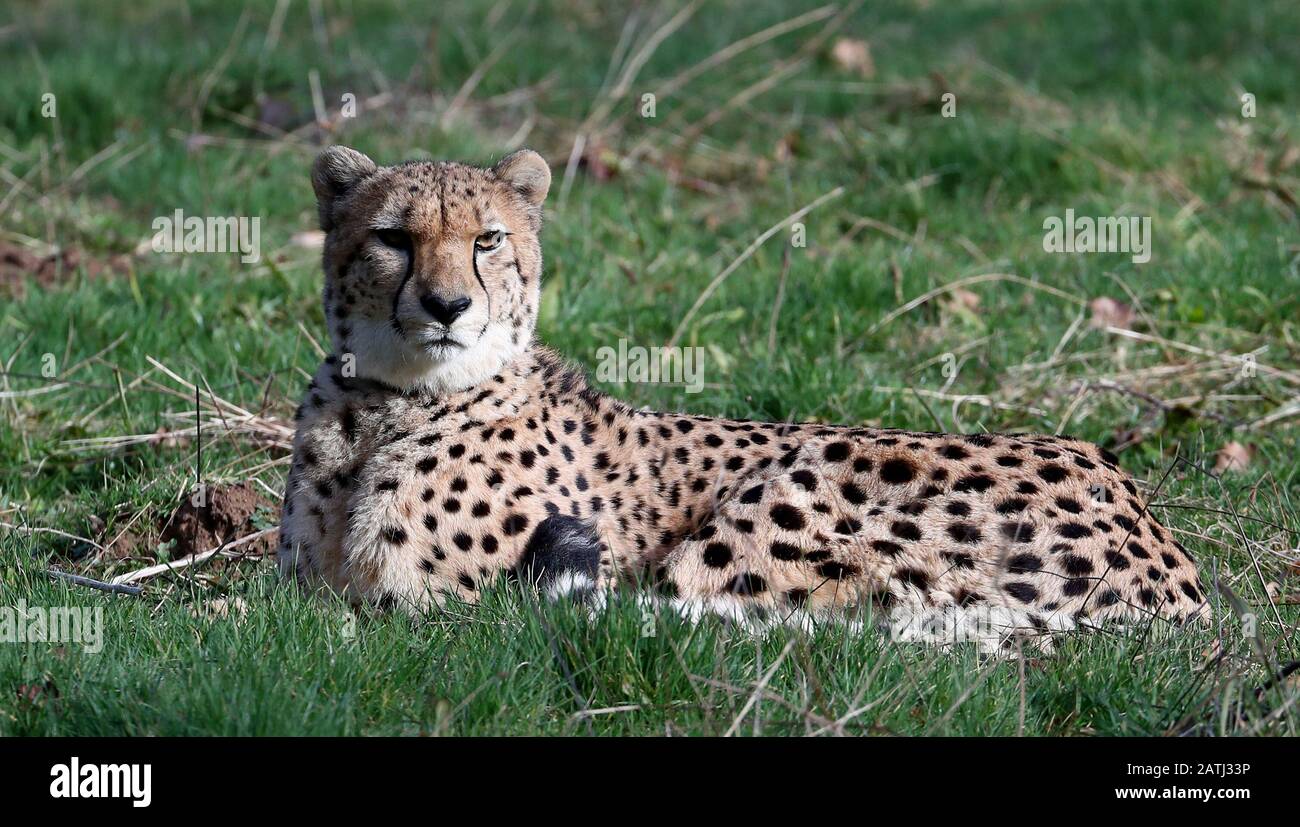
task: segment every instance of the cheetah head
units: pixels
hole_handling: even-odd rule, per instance
[[[324,305],[334,350],[345,362],[351,354],[357,377],[377,380],[402,390],[444,394],[471,388],[495,374],[529,347],[536,321],[542,262],[540,244],[541,208],[550,184],[550,171],[541,156],[527,149],[513,153],[489,169],[447,162],[411,162],[381,168],[363,154],[345,147],[330,147],[316,159],[312,176],[322,228],[326,233]]]

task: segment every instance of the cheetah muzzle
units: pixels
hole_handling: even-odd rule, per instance
[[[1006,640],[1010,634],[1042,635],[1105,622],[1209,617],[1204,591],[1190,555],[1149,512],[1136,486],[1104,449],[1069,438],[1012,434],[961,435],[746,421],[636,410],[589,387],[584,376],[534,339],[542,273],[541,210],[551,181],[548,166],[536,153],[520,150],[487,169],[447,162],[411,162],[383,168],[356,151],[335,146],[318,158],[312,174],[325,241],[323,299],[333,350],[316,371],[299,409],[278,554],[281,571],[308,586],[328,588],[352,601],[422,611],[455,599],[471,602],[498,575],[526,576],[550,594],[591,595],[627,578],[648,582],[684,611],[799,620],[883,616],[900,638]]]

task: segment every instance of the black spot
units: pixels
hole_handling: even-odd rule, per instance
[[[849,502],[855,505],[862,505],[866,500],[866,495],[859,486],[851,482],[844,482],[841,486],[841,492],[844,498]]]
[[[1179,585],[1184,594],[1193,602],[1200,602],[1201,598],[1199,593],[1192,584],[1186,581],[1182,581]]]
[[[947,505],[946,510],[950,515],[963,517],[968,516],[971,512],[970,506],[966,503],[958,501],[954,501]]]
[[[918,569],[912,568],[904,568],[895,572],[895,577],[907,584],[924,591],[928,589],[930,581],[929,576],[924,572]]]
[[[874,550],[891,557],[895,557],[903,553],[903,547],[896,543],[886,540],[873,540],[870,545]]]
[[[1074,554],[1064,554],[1059,559],[1065,573],[1074,576],[1092,575],[1094,567],[1091,561],[1084,557]]]
[[[770,515],[775,524],[779,527],[786,530],[795,531],[802,529],[806,523],[802,513],[791,505],[780,503],[773,506],[770,511]]]
[[[1051,463],[1044,463],[1037,471],[1039,477],[1049,483],[1058,483],[1065,479],[1070,473],[1062,466]]]
[[[1008,560],[1008,572],[1015,574],[1031,573],[1041,570],[1042,562],[1040,558],[1034,554],[1024,553],[1013,555]]]
[[[1130,564],[1127,558],[1120,552],[1113,550],[1106,550],[1104,555],[1110,568],[1120,571],[1130,568]]]
[[[839,519],[834,528],[835,532],[842,535],[850,535],[855,533],[861,529],[862,525],[858,520],[850,517]]]
[[[899,485],[912,481],[916,475],[916,468],[910,461],[900,458],[891,458],[880,465],[880,478],[888,483]]]
[[[943,457],[954,460],[963,460],[971,455],[961,446],[953,444],[948,444],[941,449],[940,453]]]
[[[952,489],[959,492],[970,491],[983,492],[992,487],[995,483],[992,477],[982,474],[971,474],[957,480]]]
[[[1003,455],[996,458],[997,464],[1004,467],[1019,467],[1024,462],[1021,458],[1011,455]]]
[[[975,565],[972,555],[962,552],[954,552],[946,551],[941,553],[945,559],[949,561],[954,568],[965,569],[973,569]]]
[[[718,542],[708,543],[702,554],[703,563],[712,568],[723,568],[734,558],[730,547],[724,543]]]
[[[407,539],[407,534],[403,528],[396,526],[385,526],[380,533],[381,537],[387,542],[394,545],[400,545],[405,543]]]
[[[1062,593],[1067,596],[1078,596],[1087,593],[1091,587],[1091,581],[1084,577],[1077,577],[1066,580],[1062,588]]]
[[[976,592],[971,592],[963,590],[959,590],[954,593],[954,597],[960,606],[965,607],[984,601],[984,597]]]
[[[761,484],[752,487],[745,491],[739,498],[741,503],[748,504],[754,504],[760,502],[763,494],[764,486]]]
[[[1177,567],[1177,559],[1167,552],[1161,552],[1160,555],[1162,561],[1167,569],[1173,569]]]
[[[893,535],[908,541],[919,541],[922,535],[920,529],[915,523],[909,521],[902,520],[892,523],[891,532]]]
[[[1082,510],[1081,504],[1076,500],[1066,497],[1059,497],[1055,499],[1056,505],[1064,511],[1074,514],[1079,514]]]
[[[475,590],[475,582],[467,573],[461,573],[458,577],[459,583],[465,588],[469,590]]]
[[[426,474],[435,469],[438,463],[438,458],[435,456],[428,456],[418,461],[415,468],[422,474]]]
[[[779,560],[788,561],[797,560],[803,556],[802,550],[795,546],[788,543],[778,541],[771,544],[770,549],[772,556]]]
[[[1120,602],[1120,596],[1114,589],[1107,589],[1098,596],[1096,602],[1100,606],[1110,606]]]
[[[829,561],[820,565],[817,570],[822,577],[830,579],[839,580],[858,575],[860,570],[855,566],[835,561]]]
[[[1037,456],[1046,459],[1055,459],[1061,456],[1059,452],[1053,450],[1038,448],[1034,448],[1033,453]]]
[[[1068,522],[1059,525],[1056,529],[1057,534],[1068,539],[1077,539],[1089,537],[1093,535],[1093,530],[1089,527],[1079,523]]]
[[[810,492],[815,491],[817,487],[817,479],[815,474],[805,469],[800,469],[791,473],[791,481]]]
[[[1024,511],[1029,505],[1028,501],[1020,498],[1012,498],[996,505],[996,509],[999,514],[1005,515]]]
[[[733,577],[724,587],[726,591],[741,595],[756,595],[767,591],[768,586],[764,578],[751,572],[744,572]]]
[[[1001,534],[1007,539],[1013,542],[1022,543],[1027,543],[1032,541],[1035,536],[1035,528],[1032,523],[1008,521],[1001,524],[1000,529]]]
[[[1004,589],[1010,595],[1023,603],[1028,604],[1037,599],[1038,595],[1038,590],[1031,584],[1019,581],[1016,581],[1005,584]]]
[[[469,551],[472,546],[472,538],[467,534],[463,532],[459,532],[453,536],[453,543],[462,551]]]
[[[521,514],[516,513],[507,516],[502,523],[502,527],[503,533],[507,536],[514,536],[525,530],[529,523],[529,519],[525,516]]]
[[[827,445],[823,454],[825,460],[829,462],[842,462],[846,460],[850,453],[850,444],[841,440]]]
[[[1136,557],[1140,559],[1150,559],[1150,554],[1142,545],[1134,541],[1130,541],[1127,545],[1128,550]]]
[[[953,540],[960,543],[971,544],[979,543],[982,539],[982,535],[977,526],[967,523],[957,522],[952,524],[947,527],[947,532]]]

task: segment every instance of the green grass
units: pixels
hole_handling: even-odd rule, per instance
[[[658,99],[655,119],[638,117],[639,99],[735,41],[817,7],[774,2],[707,4],[659,43],[605,117],[590,121],[628,61],[683,4],[646,4],[636,14],[576,1],[405,8],[397,3],[327,2],[318,28],[305,4],[291,4],[278,39],[268,37],[274,5],[189,2],[187,16],[162,4],[15,3],[0,16],[1,242],[33,250],[76,249],[89,262],[127,253],[127,272],[93,278],[81,267],[19,292],[0,286],[0,353],[9,392],[54,391],[0,398],[0,522],[23,529],[0,529],[0,605],[103,607],[104,650],[0,643],[0,734],[791,734],[815,731],[917,734],[1296,734],[1298,686],[1283,684],[1255,697],[1275,666],[1297,658],[1300,415],[1265,420],[1300,394],[1300,258],[1294,197],[1300,190],[1300,96],[1287,69],[1300,63],[1300,12],[1281,0],[1232,10],[1215,3],[870,3],[767,40]],[[1019,664],[828,628],[808,636],[780,630],[760,638],[710,620],[693,627],[622,601],[594,621],[503,584],[480,606],[422,620],[364,616],[278,588],[269,561],[220,560],[147,581],[142,596],[111,596],[47,579],[47,567],[105,579],[157,562],[156,531],[195,475],[192,441],[75,451],[67,441],[184,427],[185,392],[149,367],[148,355],[246,408],[286,420],[318,358],[309,337],[323,338],[317,251],[290,243],[316,220],[307,171],[321,143],[349,143],[383,162],[422,156],[490,161],[523,140],[553,161],[541,337],[592,368],[599,347],[667,342],[707,284],[768,227],[840,185],[846,193],[806,216],[807,247],[790,247],[782,231],[734,271],[684,328],[682,342],[707,348],[704,393],[655,384],[606,387],[634,404],[710,414],[938,429],[1066,431],[1120,449],[1124,467],[1155,488],[1156,513],[1258,622],[1246,625],[1224,601],[1213,629],[1172,634],[1154,627],[1070,639]],[[227,255],[132,255],[157,215],[260,216],[264,262],[248,266]],[[1151,215],[1155,254],[1145,266],[1122,254],[1054,255],[1042,251],[1043,220],[1071,208],[1081,215]],[[211,434],[202,454],[206,479],[283,487],[284,452],[240,436]],[[1107,296],[1138,308],[1138,341],[1090,326],[1086,301]],[[332,112],[345,91],[363,101],[359,115],[325,136],[311,127],[313,70]],[[867,39],[876,71],[867,79],[841,69],[827,56],[836,37]],[[564,173],[574,138],[586,125],[612,174]],[[1212,477],[1215,452],[1233,440],[1256,448],[1248,469]],[[975,283],[881,322],[913,297],[986,272],[1019,277]],[[267,99],[294,112],[287,138],[251,127]],[[126,554],[31,528],[51,528],[106,544],[127,527],[142,540]],[[741,105],[729,103],[786,64],[797,68]],[[245,601],[244,617],[215,617],[203,607],[218,599]],[[42,93],[57,94],[58,118],[40,117]],[[1256,95],[1257,118],[1242,118],[1240,93]],[[1251,375],[1231,358],[1252,351],[1261,367]],[[956,94],[957,118],[941,116],[943,92]]]

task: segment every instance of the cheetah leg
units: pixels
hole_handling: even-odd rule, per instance
[[[787,465],[775,464],[735,482],[700,529],[673,549],[664,560],[664,586],[678,610],[689,617],[714,612],[746,625],[776,623],[809,626],[819,618],[832,617],[859,625],[887,592],[888,569],[881,560],[835,529],[850,517],[841,498],[827,496],[833,486],[815,459],[816,445],[801,448]]]
[[[883,452],[845,438],[811,439],[773,464],[730,486],[705,524],[666,557],[666,582],[683,614],[719,613],[751,625],[756,621],[808,624],[821,618],[861,626],[867,621],[883,622],[893,639],[942,645],[974,640],[985,651],[995,651],[1018,636],[1047,642],[1025,610],[986,587],[1000,566],[987,539],[967,523],[943,521],[943,533],[921,523],[943,493],[920,474],[919,461],[898,450]]]

